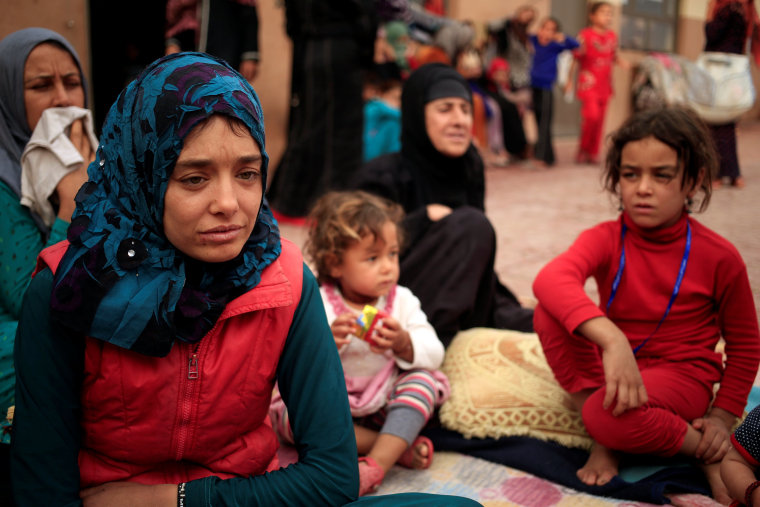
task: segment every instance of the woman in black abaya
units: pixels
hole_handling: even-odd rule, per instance
[[[403,86],[401,151],[373,159],[357,173],[353,186],[375,193],[400,203],[407,213],[405,249],[401,257],[401,274],[399,283],[410,288],[421,301],[423,310],[446,346],[459,330],[481,326],[532,331],[532,310],[521,307],[514,295],[500,282],[494,270],[495,252],[495,232],[484,212],[484,194],[485,186],[483,162],[472,143],[472,96],[466,81],[451,67],[441,64],[428,64],[415,71]]]

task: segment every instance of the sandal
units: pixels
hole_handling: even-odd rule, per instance
[[[364,462],[366,466],[359,466],[359,475],[360,479],[359,492],[360,497],[377,490],[381,484],[385,476],[385,472],[372,457],[368,456],[358,458],[358,462],[360,463]]]
[[[415,468],[413,465],[415,449],[421,445],[426,445],[428,450],[427,465],[419,468],[421,469],[425,469],[429,468],[433,460],[434,449],[432,441],[428,438],[424,436],[418,436],[397,461],[398,464],[407,468]]]

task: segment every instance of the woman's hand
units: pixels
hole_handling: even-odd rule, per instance
[[[426,207],[428,217],[431,221],[436,222],[444,218],[453,212],[451,207],[440,204],[428,204]]]
[[[375,337],[373,338],[378,345],[376,348],[381,352],[390,348],[396,356],[408,362],[412,362],[414,358],[414,353],[409,333],[401,327],[400,323],[395,319],[391,317],[383,317],[382,326],[376,329]]]
[[[151,507],[175,507],[177,503],[177,484],[146,485],[129,482],[111,482],[83,490],[79,493],[85,507],[128,507],[136,505]]]
[[[240,64],[239,71],[248,82],[252,83],[256,77],[258,72],[258,62],[255,60],[243,60]]]
[[[95,157],[95,152],[84,129],[83,120],[80,119],[72,123],[70,131],[69,138],[81,155],[84,161],[79,168],[67,174],[61,179],[56,187],[56,194],[59,204],[58,217],[70,223],[75,207],[74,198],[81,187],[88,179],[87,168]]]
[[[165,55],[169,55],[171,54],[178,53],[182,50],[181,49],[179,45],[174,43],[171,43],[166,45],[165,50]]]
[[[349,343],[350,339],[348,335],[356,332],[358,324],[356,323],[357,315],[350,312],[346,312],[338,316],[331,324],[331,329],[336,345],[338,349]]]
[[[721,461],[732,446],[730,439],[730,428],[735,420],[734,416],[725,410],[718,408],[713,408],[705,417],[699,418],[692,421],[692,426],[703,434],[695,452],[695,457],[707,464],[715,463]]]

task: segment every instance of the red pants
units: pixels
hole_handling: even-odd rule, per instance
[[[593,158],[598,156],[606,111],[609,100],[608,98],[586,98],[582,100],[581,115],[582,120],[579,152],[584,153]]]
[[[682,446],[688,422],[704,415],[712,398],[712,384],[718,379],[704,379],[704,372],[689,363],[671,362],[661,358],[642,358],[637,360],[648,396],[648,401],[644,406],[629,410],[616,417],[611,414],[614,403],[606,410],[601,407],[606,390],[600,349],[590,341],[580,336],[568,333],[563,326],[539,305],[534,312],[534,326],[541,342],[547,360],[561,386],[571,394],[584,389],[595,389],[583,406],[582,415],[585,427],[591,437],[600,444],[610,449],[638,454],[674,455]]]

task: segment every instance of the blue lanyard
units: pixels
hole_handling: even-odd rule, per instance
[[[685,247],[676,282],[665,312],[654,330],[643,342],[633,349],[634,356],[643,346],[658,330],[666,318],[679,292],[689,257],[691,245],[691,232],[690,223],[687,219],[687,231]],[[618,289],[625,265],[625,247],[624,240],[627,229],[626,225],[622,223],[621,236],[621,252],[618,269],[615,276],[612,284],[611,293],[606,306],[605,312],[609,314],[609,309]]]

